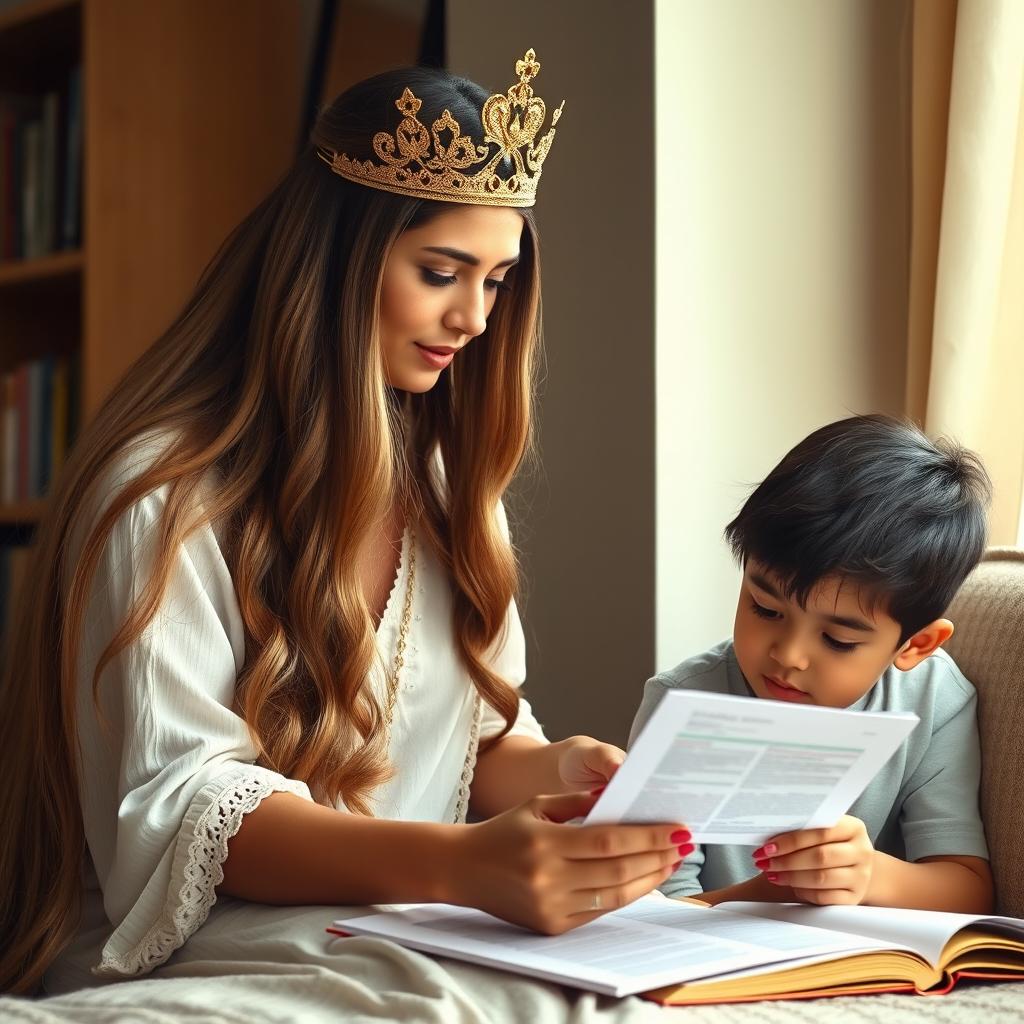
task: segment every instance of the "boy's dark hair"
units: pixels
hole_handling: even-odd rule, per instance
[[[980,559],[986,543],[986,512],[992,485],[979,457],[949,439],[931,440],[911,422],[882,415],[854,416],[818,429],[792,449],[750,496],[724,534],[740,563],[752,558],[768,567],[784,586],[786,595],[803,605],[812,589],[826,577],[840,576],[856,583],[902,627],[900,644],[925,625],[943,615],[961,585]]]

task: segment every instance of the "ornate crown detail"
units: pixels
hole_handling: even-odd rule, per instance
[[[519,80],[504,93],[489,96],[481,112],[485,144],[477,146],[470,137],[463,135],[459,124],[447,108],[429,129],[416,118],[422,103],[407,86],[395,104],[403,117],[394,136],[382,131],[375,135],[372,146],[381,163],[353,159],[344,154],[320,150],[319,155],[341,177],[378,189],[419,198],[463,203],[520,207],[533,207],[543,162],[549,151],[564,102],[554,111],[549,132],[537,139],[547,111],[543,100],[534,95],[529,83],[541,69],[532,48],[515,64]],[[516,171],[507,178],[501,178],[494,170],[504,157],[512,158]],[[475,173],[466,172],[483,163]]]

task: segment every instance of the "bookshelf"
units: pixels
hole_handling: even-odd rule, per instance
[[[295,0],[145,0],[26,0],[0,9],[0,130],[5,107],[18,110],[19,126],[43,110],[48,94],[57,129],[42,127],[41,165],[56,176],[37,209],[48,228],[14,253],[2,232],[8,210],[0,209],[0,415],[6,411],[5,382],[26,365],[42,366],[42,385],[33,377],[36,396],[44,394],[56,366],[67,368],[67,417],[81,425],[97,410],[122,373],[168,325],[226,234],[270,189],[294,157],[313,20]],[[23,546],[46,509],[45,482],[60,470],[56,463],[32,477],[38,488],[5,494],[2,467],[6,431],[0,426],[0,590],[12,572],[3,564],[11,545]],[[78,172],[71,170],[73,102],[72,81],[77,67],[81,156]],[[36,443],[35,454],[52,452],[51,463],[63,457],[52,415],[60,399],[50,398],[50,439]],[[5,200],[4,156],[11,144],[0,132],[0,204]],[[77,199],[77,224],[69,231],[63,220]],[[47,139],[57,138],[55,150],[47,155]]]
[[[32,524],[38,521],[42,514],[46,503],[42,500],[37,500],[0,505],[0,524],[10,525],[25,524]]]

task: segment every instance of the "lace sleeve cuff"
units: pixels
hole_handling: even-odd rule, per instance
[[[311,800],[308,786],[257,766],[244,763],[217,777],[197,792],[188,809],[175,843],[170,847],[134,907],[115,930],[104,947],[100,964],[92,972],[101,977],[131,976],[146,973],[164,963],[205,921],[217,899],[216,888],[224,878],[222,866],[228,855],[228,842],[240,828],[242,818],[273,792],[289,792]]]

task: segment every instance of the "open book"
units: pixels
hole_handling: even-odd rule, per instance
[[[1024,919],[865,907],[811,907],[797,904],[725,903],[714,908],[673,900],[656,893],[560,936],[545,936],[511,925],[479,911],[442,904],[405,905],[333,923],[332,934],[381,937],[431,954],[448,956],[616,996],[640,993],[657,1002],[673,1005],[902,991],[935,994],[949,991],[960,977],[1024,979]]]

